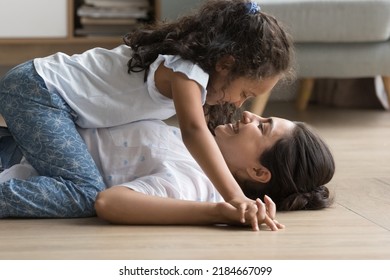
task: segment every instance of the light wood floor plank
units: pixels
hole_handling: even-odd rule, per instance
[[[341,180],[337,182],[337,203],[343,206],[357,214],[365,218],[390,231],[390,177],[386,177],[382,178],[360,179]]]

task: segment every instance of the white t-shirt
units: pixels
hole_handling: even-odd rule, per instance
[[[78,117],[76,122],[80,127],[89,128],[110,127],[145,119],[159,119],[164,120],[176,114],[173,100],[162,95],[155,86],[154,77],[155,72],[161,63],[174,71],[183,73],[190,79],[196,81],[202,89],[202,105],[206,99],[206,89],[209,77],[198,65],[183,59],[179,56],[161,55],[151,64],[146,83],[144,81],[144,71],[137,73],[128,74],[127,64],[132,54],[132,49],[125,45],[121,45],[116,48],[109,50],[102,48],[94,48],[83,53],[70,56],[63,53],[57,53],[47,57],[34,59],[34,65],[37,72],[43,79],[48,89],[59,93],[66,102],[76,113]]]
[[[222,198],[200,167],[190,154],[182,141],[180,131],[177,127],[169,126],[158,120],[136,122],[119,127],[98,129],[82,129],[80,133],[87,145],[99,169],[107,186],[123,185],[142,193],[164,197],[169,197],[178,199],[200,201],[222,201]]]
[[[185,200],[217,202],[224,200],[197,163],[190,154],[182,141],[180,130],[176,127],[170,126],[159,120],[144,120],[112,128],[84,129],[79,130],[95,162],[98,167],[107,186],[121,185],[145,194]],[[25,179],[34,174],[34,169],[25,163],[14,166],[0,174],[0,182],[13,178]]]

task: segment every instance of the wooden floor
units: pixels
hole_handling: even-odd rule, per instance
[[[192,259],[224,260],[229,259],[260,259],[277,260],[294,259],[298,260],[307,259],[321,260],[336,259],[369,260],[390,259],[390,111],[346,110],[311,106],[303,113],[297,113],[289,103],[270,103],[264,115],[271,115],[305,121],[314,126],[327,141],[334,153],[337,166],[336,175],[329,185],[336,198],[334,206],[328,210],[284,213],[278,213],[278,220],[286,225],[286,229],[276,232],[265,230],[253,232],[248,229],[222,226],[195,227],[189,226],[112,226],[95,218],[58,220],[0,220],[0,259],[111,259],[115,260],[124,259],[165,259],[169,260]]]

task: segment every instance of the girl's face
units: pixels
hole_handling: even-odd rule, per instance
[[[215,130],[215,139],[224,157],[231,172],[235,175],[240,174],[244,174],[244,176],[238,179],[246,179],[244,170],[260,167],[259,159],[263,152],[264,151],[270,148],[281,138],[289,135],[295,127],[294,123],[288,120],[274,117],[270,118],[264,118],[246,111],[244,111],[242,120],[236,124],[219,125]]]
[[[207,93],[206,104],[211,105],[222,104],[227,102],[233,104],[238,108],[248,99],[263,94],[270,92],[279,80],[279,76],[272,77],[259,80],[255,80],[243,77],[235,79],[229,83],[227,83],[226,75],[216,72],[210,79],[209,84],[207,88],[208,94]]]

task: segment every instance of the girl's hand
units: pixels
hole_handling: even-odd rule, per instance
[[[246,224],[248,220],[251,224],[254,230],[257,230],[258,226],[257,218],[258,208],[256,202],[252,200],[245,197],[244,197],[240,199],[234,199],[227,202],[232,205],[236,210],[240,216],[239,220],[242,224]]]

